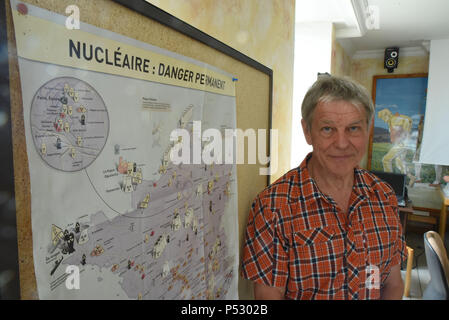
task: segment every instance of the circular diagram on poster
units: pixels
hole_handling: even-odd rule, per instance
[[[106,106],[103,100],[96,90],[85,81],[71,77],[60,77],[51,80],[44,84],[36,93],[32,101],[30,118],[31,130],[34,144],[41,158],[52,168],[67,172],[79,171],[89,166],[100,154],[107,140],[109,131],[109,118]]]

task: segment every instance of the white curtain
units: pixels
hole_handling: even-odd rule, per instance
[[[442,165],[449,165],[449,38],[442,40],[431,40],[430,53],[428,87],[423,138],[419,162],[424,163]]]

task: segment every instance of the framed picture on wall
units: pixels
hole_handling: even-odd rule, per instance
[[[379,171],[401,173],[406,175],[409,189],[416,186],[427,187],[437,187],[442,181],[443,174],[447,174],[447,168],[437,165],[419,163],[419,156],[425,116],[427,85],[427,74],[407,74],[405,75],[382,75],[373,77],[373,99],[375,106],[374,122],[371,130],[368,157],[368,169]]]

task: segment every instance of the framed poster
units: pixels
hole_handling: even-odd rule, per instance
[[[213,143],[192,145],[207,130],[220,138],[228,130],[253,128],[269,130],[271,126],[272,70],[142,0],[80,0],[75,3],[81,13],[80,29],[67,29],[65,11],[73,2],[69,0],[11,0],[5,2],[6,14],[0,21],[6,26],[9,52],[9,77],[4,91],[10,92],[12,143],[20,273],[20,290],[22,299],[237,299],[239,250],[250,201],[270,180],[259,174],[259,166],[248,166],[237,171],[236,164],[214,161],[219,154]],[[171,156],[191,149],[193,153],[177,164]],[[206,163],[203,151],[208,145],[213,154]]]
[[[419,156],[425,115],[427,86],[427,74],[408,74],[406,75],[385,75],[373,77],[373,99],[375,106],[374,122],[371,131],[368,158],[368,169],[373,170],[406,174],[409,189],[417,186],[434,188],[442,182],[442,178],[447,168],[437,165],[419,163]]]

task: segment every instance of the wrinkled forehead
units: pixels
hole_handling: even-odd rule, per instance
[[[345,123],[349,123],[366,120],[366,116],[364,108],[360,105],[356,105],[350,102],[342,100],[335,101],[322,101],[318,103],[315,109],[313,117],[313,122],[323,122],[327,123],[334,122]]]

